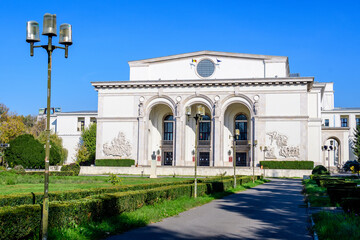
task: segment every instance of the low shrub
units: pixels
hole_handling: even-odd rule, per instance
[[[194,190],[194,184],[184,184],[158,187],[158,188],[121,192],[103,194],[91,196],[82,199],[59,202],[50,202],[49,207],[49,227],[77,227],[79,224],[112,216],[125,212],[132,211],[145,205],[153,204],[166,199],[169,200],[178,198],[184,196],[192,197]],[[23,206],[7,207],[0,208],[0,239],[20,239],[35,233],[40,228],[41,209],[39,205],[21,205]],[[215,181],[198,184],[197,192],[198,196],[215,192],[219,190],[224,191],[232,187],[232,179],[228,179],[220,182]],[[251,177],[239,177],[238,181],[245,182],[251,181]],[[260,178],[258,175],[256,178]]]
[[[95,161],[95,165],[98,166],[114,166],[125,167],[129,167],[133,165],[135,165],[135,160],[131,159],[98,159],[96,160]]]
[[[313,169],[314,165],[314,162],[312,161],[260,161],[260,166],[261,164],[264,168],[271,169],[301,169],[305,170],[310,169],[308,170]]]
[[[48,173],[50,174],[48,175],[53,176],[75,176],[75,173],[72,171],[53,171]],[[43,171],[32,171],[34,172],[29,172],[19,173],[22,175],[36,175],[43,176],[45,172]]]
[[[34,233],[39,232],[41,221],[41,209],[40,205],[21,205],[23,206],[11,207],[6,207],[0,208],[0,240],[17,239],[31,239],[29,236],[33,235]]]
[[[109,178],[109,182],[110,181],[112,185],[120,185],[122,183],[122,179],[115,174],[110,174]]]
[[[80,171],[80,166],[76,163],[70,163],[72,164],[62,166],[61,169],[62,172],[73,172],[74,174],[72,175],[77,176],[78,176]]]
[[[344,212],[351,212],[356,214],[360,214],[360,196],[356,197],[353,197],[343,198],[340,204],[341,207],[343,208]]]
[[[343,170],[346,171],[352,171],[351,168],[352,167],[354,167],[354,170],[358,172],[360,170],[360,166],[359,162],[355,160],[351,161],[350,160],[346,162],[343,166]]]
[[[24,173],[25,171],[24,167],[21,165],[16,165],[12,170],[17,173]]]
[[[312,171],[312,175],[327,175],[331,174],[327,171],[326,167],[323,166],[323,165],[319,165],[315,167]]]
[[[182,181],[163,183],[151,183],[132,185],[121,185],[112,187],[108,187],[91,189],[82,189],[67,191],[59,191],[49,192],[49,201],[67,201],[74,200],[87,197],[93,195],[97,195],[107,193],[121,192],[138,190],[145,189],[150,189],[164,186],[186,184],[190,184],[194,182],[191,180],[186,180]],[[40,193],[29,193],[11,194],[0,196],[0,207],[5,206],[16,206],[26,204],[42,204],[43,194],[42,192]]]

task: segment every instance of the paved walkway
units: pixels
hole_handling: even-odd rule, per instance
[[[271,239],[312,239],[308,233],[306,211],[301,193],[301,180],[275,179],[270,182],[256,187],[243,192],[231,195],[223,199],[215,200],[207,204],[182,213],[177,216],[165,219],[161,222],[148,225],[148,226],[130,231],[120,235],[110,237],[108,240],[113,240],[128,239],[132,240],[139,239],[155,239],[159,240],[172,239]]]

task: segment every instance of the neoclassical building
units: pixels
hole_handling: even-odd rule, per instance
[[[352,125],[336,125],[343,120],[344,116],[360,119],[360,109],[355,109],[351,115],[334,108],[333,83],[314,83],[314,77],[301,77],[297,74],[290,74],[288,57],[206,51],[189,53],[134,61],[130,61],[130,81],[115,81],[91,82],[98,94],[97,135],[96,159],[115,158],[135,158],[137,165],[150,165],[152,156],[156,157],[158,165],[171,166],[193,166],[196,158],[199,166],[232,166],[232,157],[235,151],[236,165],[245,167],[252,166],[253,160],[256,166],[261,160],[310,160],[318,164],[328,165],[329,156],[332,167],[349,159],[349,140]],[[198,106],[205,107],[205,113],[199,121],[197,135],[195,116]],[[324,149],[324,145],[337,146],[333,152]],[[198,145],[197,159],[194,155],[196,141]]]

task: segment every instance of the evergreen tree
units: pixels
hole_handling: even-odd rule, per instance
[[[357,126],[354,132],[355,132],[354,136],[352,149],[353,149],[354,154],[357,158],[358,161],[360,161],[360,125],[357,125]]]
[[[87,128],[82,132],[81,139],[77,149],[77,155],[76,153],[77,162],[81,165],[87,165],[94,164],[95,160],[96,146],[96,123],[93,123]]]

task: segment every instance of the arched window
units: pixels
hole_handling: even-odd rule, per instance
[[[236,116],[235,121],[235,129],[239,129],[240,135],[238,136],[236,136],[236,140],[247,140],[247,118],[244,114],[240,114]]]
[[[172,141],[173,139],[173,124],[174,118],[173,120],[173,115],[167,115],[164,119],[164,131],[163,140]]]
[[[199,124],[199,140],[210,140],[211,124],[211,120],[210,116],[206,115],[205,114],[202,118],[202,119]]]

